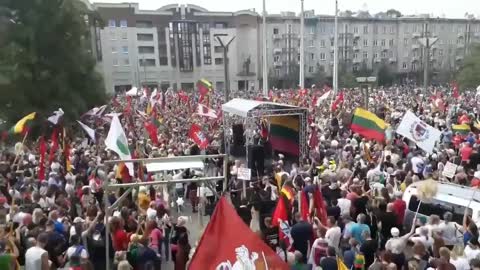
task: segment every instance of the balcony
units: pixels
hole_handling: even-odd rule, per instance
[[[461,61],[465,58],[462,56],[456,56],[455,60],[456,58],[456,61]]]
[[[415,50],[420,48],[420,45],[416,44],[413,44],[412,46],[412,50]]]
[[[391,58],[389,58],[389,62],[392,63],[398,62],[397,61],[397,59],[393,57]]]
[[[456,35],[460,38],[463,38],[465,35],[465,33],[461,32]]]
[[[282,38],[280,34],[273,34],[273,39],[276,40],[281,39]]]
[[[274,48],[273,53],[276,54],[281,54],[282,52],[282,48]]]
[[[375,64],[376,63],[379,63],[383,61],[379,58],[378,58],[374,59]]]
[[[360,51],[360,47],[358,46],[354,46],[353,49],[355,51]]]
[[[418,62],[419,61],[419,57],[415,56],[413,58],[412,56],[411,62]]]
[[[360,59],[353,59],[353,63],[358,63],[356,64],[362,63],[362,60]]]
[[[358,33],[354,33],[353,35],[355,39],[356,39],[360,38],[360,34]]]
[[[298,34],[292,33],[288,34],[282,34],[282,37],[288,39],[288,38],[293,39],[298,39],[300,38]]]
[[[276,67],[280,67],[284,64],[282,62],[278,61],[279,62],[274,62],[274,66]]]
[[[461,44],[457,44],[457,49],[462,49],[466,46],[464,44],[460,43]]]
[[[412,34],[414,38],[418,38],[421,37],[421,33],[420,32],[416,32]]]

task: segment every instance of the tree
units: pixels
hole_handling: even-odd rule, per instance
[[[394,9],[390,9],[388,10],[387,10],[386,14],[388,17],[395,18],[402,17],[402,15],[400,11]]]
[[[4,38],[0,45],[0,69],[4,76],[0,92],[0,104],[5,104],[4,113],[7,121],[11,123],[18,120],[22,116],[34,111],[44,115],[49,114],[60,107],[65,111],[65,117],[73,120],[93,106],[104,103],[106,98],[102,77],[95,70],[95,61],[92,54],[90,39],[90,32],[85,18],[90,18],[88,10],[80,8],[78,1],[68,0],[44,0],[40,1],[32,0],[0,0],[0,6],[4,7],[0,14],[7,23]]]
[[[459,84],[461,89],[473,89],[480,85],[480,45],[477,44],[472,47],[470,51],[470,55],[466,58],[463,64],[460,68],[459,72],[456,77],[456,79]]]
[[[390,69],[387,65],[384,64],[379,67],[377,74],[377,79],[378,85],[383,86],[390,86],[392,85],[394,80],[394,76]]]
[[[311,79],[312,84],[314,84],[318,87],[320,88],[322,87],[328,82],[327,75],[325,72],[323,67],[318,63],[317,62],[315,73],[312,74]],[[306,85],[309,87],[310,87],[310,85]]]

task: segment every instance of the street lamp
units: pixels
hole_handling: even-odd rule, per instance
[[[230,86],[229,79],[229,69],[228,71],[229,66],[228,53],[229,46],[231,43],[235,38],[235,36],[232,37],[229,41],[223,42],[221,38],[222,37],[228,37],[228,34],[214,34],[214,35],[220,44],[223,49],[224,67],[224,71],[225,83],[224,88],[225,102],[228,102],[229,98],[229,90]]]

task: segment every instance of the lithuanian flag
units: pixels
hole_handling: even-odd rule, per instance
[[[25,134],[29,129],[32,122],[35,118],[36,114],[36,112],[34,112],[24,117],[20,120],[10,129],[9,133],[14,134]]]
[[[375,115],[375,114],[361,108],[357,108],[354,112],[352,121],[351,126],[352,131],[361,135],[369,139],[373,139],[379,141],[385,141],[385,130],[387,126],[384,120]]]
[[[458,124],[456,125],[452,125],[452,132],[456,134],[457,132],[463,135],[464,135],[468,134],[471,130],[469,125],[467,124]]]
[[[287,153],[295,156],[299,156],[299,129],[300,125],[298,116],[275,116],[269,118],[270,126],[270,141],[273,149],[277,151]]]

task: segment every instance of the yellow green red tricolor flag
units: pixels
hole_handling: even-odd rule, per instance
[[[36,114],[36,112],[33,112],[24,117],[20,120],[10,129],[9,133],[14,134],[25,134],[28,130],[29,129],[32,122],[35,118]]]
[[[361,135],[369,139],[373,139],[380,142],[385,140],[385,130],[387,126],[384,120],[380,118],[373,113],[361,108],[357,108],[354,112],[352,121],[351,126],[352,131]]]
[[[463,135],[464,135],[468,134],[471,130],[469,125],[467,124],[459,124],[455,125],[452,125],[452,129],[453,133],[457,133],[457,132]]]

